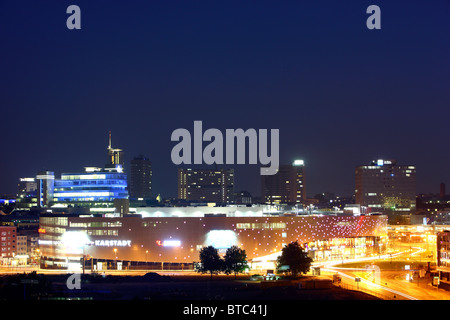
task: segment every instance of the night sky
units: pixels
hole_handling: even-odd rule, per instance
[[[0,194],[15,194],[19,177],[34,177],[39,170],[52,170],[58,176],[63,172],[81,172],[84,166],[103,166],[106,162],[108,131],[112,130],[113,146],[124,150],[126,165],[135,155],[144,154],[153,161],[153,190],[165,197],[177,196],[177,167],[171,162],[170,153],[175,143],[170,141],[172,131],[183,127],[193,132],[193,120],[203,120],[203,129],[280,129],[280,163],[290,163],[295,159],[305,159],[308,196],[327,191],[343,196],[354,194],[354,168],[378,158],[397,159],[400,164],[417,165],[417,193],[439,192],[439,182],[450,184],[450,18],[450,1],[274,1],[229,1],[42,1],[2,0],[0,4],[0,105],[1,115]],[[259,166],[236,165],[236,191],[247,190],[258,197],[260,192]],[[373,3],[381,7],[381,30],[368,30],[366,8]],[[81,31],[66,28],[67,6],[77,4],[81,10]]]

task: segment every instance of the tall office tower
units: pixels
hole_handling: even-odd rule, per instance
[[[355,189],[356,203],[368,208],[369,212],[380,212],[388,214],[394,214],[411,213],[415,211],[416,203],[416,167],[412,165],[398,165],[396,160],[381,160],[372,161],[371,165],[365,166],[357,166],[355,170]]]
[[[109,144],[107,149],[108,153],[108,157],[107,161],[106,168],[115,168],[117,164],[118,165],[121,165],[123,168],[123,151],[122,149],[112,148],[112,144],[111,131],[109,131]]]
[[[38,172],[36,179],[37,181],[37,201],[38,207],[48,207],[53,200],[54,186],[54,172],[48,171]]]
[[[234,189],[234,169],[219,169],[215,170],[199,169],[178,169],[178,198],[193,201],[224,203],[228,203],[233,201]]]
[[[129,190],[130,198],[137,199],[147,199],[151,198],[152,194],[152,162],[146,157],[142,155],[134,158],[131,161],[129,180]]]
[[[268,204],[304,204],[306,199],[305,174],[304,160],[296,160],[290,165],[280,165],[278,172],[274,175],[265,175],[261,176],[261,196],[263,201]]]

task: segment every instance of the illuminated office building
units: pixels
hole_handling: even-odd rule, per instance
[[[48,171],[38,172],[36,179],[37,181],[37,201],[38,207],[49,207],[53,200],[54,184],[55,181],[54,172]]]
[[[20,178],[18,185],[16,204],[18,208],[29,208],[37,205],[37,182],[35,178],[26,177],[28,178]]]
[[[61,179],[55,181],[54,201],[55,205],[60,206],[85,207],[90,207],[95,210],[97,208],[99,212],[105,208],[114,208],[114,199],[128,199],[127,178],[120,165],[113,169],[108,167],[104,169],[93,167],[86,167],[85,173],[65,173],[61,174]]]
[[[30,194],[32,194],[36,192],[37,188],[37,183],[35,178],[20,178],[18,186],[18,196],[19,198],[22,194],[25,197]]]
[[[150,199],[152,196],[152,164],[150,160],[141,154],[139,157],[135,157],[131,162],[129,177],[129,190],[130,198],[137,199]]]
[[[178,198],[190,201],[221,203],[229,203],[233,201],[234,189],[234,169],[219,169],[215,170],[207,169],[178,169]]]
[[[450,231],[446,230],[442,231],[437,233],[437,266],[440,267],[446,267],[446,268],[450,267]]]
[[[304,204],[306,199],[305,174],[304,160],[296,160],[290,165],[280,165],[278,172],[274,175],[265,175],[261,176],[261,195],[264,202],[268,204]]]
[[[55,207],[89,208],[90,212],[106,213],[117,212],[122,213],[128,210],[128,189],[127,176],[124,172],[122,162],[122,149],[113,149],[111,146],[111,131],[109,134],[108,157],[108,161],[104,168],[94,167],[85,167],[85,172],[79,173],[61,173],[61,179],[55,180],[54,197],[53,202]]]
[[[414,213],[416,206],[416,167],[413,165],[399,165],[396,160],[381,160],[372,161],[371,165],[361,166],[356,167],[355,172],[355,189],[356,203],[361,205],[362,207],[366,207],[369,212],[381,212],[391,214]]]

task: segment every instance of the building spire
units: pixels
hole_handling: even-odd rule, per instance
[[[109,131],[109,144],[108,149],[111,149],[112,148],[111,141],[111,131]]]

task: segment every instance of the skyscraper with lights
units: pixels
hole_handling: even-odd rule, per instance
[[[129,177],[129,188],[130,198],[137,199],[150,199],[152,196],[152,162],[146,157],[142,155],[135,157],[131,160],[131,162]]]
[[[48,171],[43,171],[38,173],[36,178],[37,182],[37,201],[38,207],[49,207],[53,200],[54,185],[55,179],[54,172]]]
[[[355,170],[355,189],[356,203],[361,205],[366,212],[379,212],[386,213],[391,217],[396,214],[409,214],[415,212],[416,202],[416,167],[413,165],[398,165],[396,160],[386,160],[380,159],[374,161],[369,165],[357,166]]]
[[[222,203],[229,203],[233,201],[234,189],[234,169],[192,169],[178,169],[178,198],[190,201]]]
[[[306,199],[305,172],[304,160],[295,160],[291,165],[280,165],[278,172],[274,175],[265,175],[261,176],[261,195],[264,202],[268,204],[298,204],[296,205],[304,204]]]

